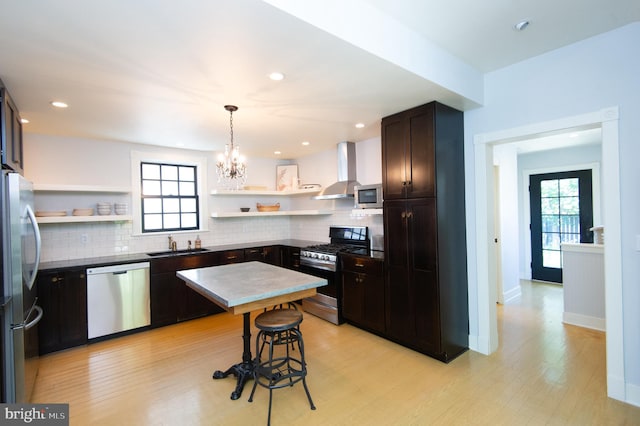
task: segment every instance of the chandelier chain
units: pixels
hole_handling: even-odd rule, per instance
[[[230,111],[230,140],[231,148],[233,149],[234,142],[233,127],[233,111]]]

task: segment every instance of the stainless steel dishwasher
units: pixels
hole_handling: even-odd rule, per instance
[[[126,264],[87,269],[87,303],[88,335],[89,339],[112,334],[145,326],[150,325],[150,285],[149,262]]]

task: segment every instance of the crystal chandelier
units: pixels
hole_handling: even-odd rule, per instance
[[[230,112],[230,144],[225,145],[225,152],[218,155],[217,168],[218,182],[231,189],[240,189],[240,186],[244,184],[246,180],[246,167],[244,157],[240,156],[239,147],[234,145],[233,132],[233,112],[237,111],[239,107],[232,105],[227,105],[223,107]]]

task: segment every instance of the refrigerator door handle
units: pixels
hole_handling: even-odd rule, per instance
[[[25,319],[22,323],[18,324],[12,324],[11,327],[12,330],[16,330],[21,329],[28,330],[30,329],[39,323],[43,316],[43,309],[37,305],[37,297],[33,305],[25,315]],[[34,311],[38,313],[34,319],[30,320]]]
[[[34,264],[34,268],[31,274],[26,283],[28,288],[31,289],[35,282],[40,262],[41,252],[41,236],[37,222],[37,220],[34,212],[30,205],[27,205],[26,208],[27,215],[29,216],[30,221],[33,228],[36,246],[35,260]]]
[[[37,305],[33,305],[33,310],[37,311],[37,315],[36,318],[35,318],[24,325],[24,330],[28,330],[30,329],[39,323],[43,316],[43,309],[39,306]]]

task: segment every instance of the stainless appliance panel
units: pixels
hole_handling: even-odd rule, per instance
[[[4,364],[3,385],[5,402],[29,402],[38,368],[38,323],[42,317],[42,310],[37,304],[37,290],[34,286],[39,264],[41,244],[40,234],[33,210],[33,197],[32,184],[17,173],[6,171],[2,173],[2,214],[3,218],[2,229],[3,285],[4,297],[10,297],[12,301],[8,304],[5,314],[3,352]]]
[[[314,315],[337,325],[343,322],[338,304],[338,296],[340,278],[338,273],[334,271],[330,271],[307,266],[301,264],[298,269],[301,272],[323,278],[327,280],[327,285],[318,288],[318,293],[314,296],[302,300],[302,306],[304,311]]]
[[[355,208],[363,209],[374,208],[383,208],[382,184],[373,184],[371,185],[359,185],[354,188],[354,194]]]
[[[150,325],[150,285],[149,262],[119,265],[87,269],[87,302],[88,338],[91,339]]]

